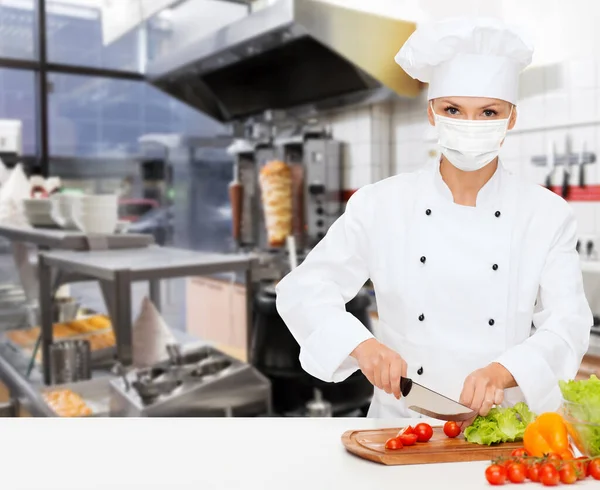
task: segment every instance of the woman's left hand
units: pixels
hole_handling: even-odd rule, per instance
[[[466,378],[461,395],[459,399],[460,403],[477,411],[479,415],[486,416],[494,405],[501,405],[504,395],[504,390],[516,385],[515,380],[508,370],[498,363],[492,363],[484,368],[476,370]],[[469,426],[471,421],[463,425]]]

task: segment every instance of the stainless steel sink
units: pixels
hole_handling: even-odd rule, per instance
[[[254,415],[271,413],[271,388],[270,381],[251,366],[235,359],[211,347],[204,346],[191,351],[178,353],[169,352],[170,361],[160,363],[149,368],[129,371],[121,377],[111,381],[111,416],[214,416],[218,415],[231,416],[240,413],[247,416],[254,411]]]

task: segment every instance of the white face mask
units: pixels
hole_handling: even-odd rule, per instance
[[[444,156],[457,168],[464,171],[474,171],[482,168],[497,157],[502,143],[506,135],[509,121],[512,114],[512,107],[508,119],[482,120],[465,120],[446,117],[436,114],[431,106],[435,121],[438,137],[438,143]]]

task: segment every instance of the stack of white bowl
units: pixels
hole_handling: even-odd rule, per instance
[[[43,198],[30,198],[23,200],[25,215],[27,219],[32,226],[47,227],[52,227],[56,226],[52,216],[52,203],[49,199]]]
[[[55,194],[50,197],[50,201],[52,202],[52,217],[55,223],[63,229],[74,230],[78,229],[73,218],[73,211],[76,206],[76,201],[82,196],[79,194],[71,194],[65,193],[63,194]]]
[[[118,220],[118,194],[108,194],[106,195],[88,195],[72,196],[71,205],[71,218],[73,222],[79,230],[85,233],[104,234],[111,234],[116,231]]]

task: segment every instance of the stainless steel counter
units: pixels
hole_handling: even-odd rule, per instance
[[[89,238],[83,233],[75,231],[69,231],[57,229],[29,228],[23,228],[0,225],[0,236],[4,237],[14,242],[18,242],[29,243],[47,249],[89,250]],[[95,238],[105,240],[107,247],[111,249],[138,248],[147,246],[154,242],[152,235],[138,234],[114,234],[112,235],[103,235]]]

